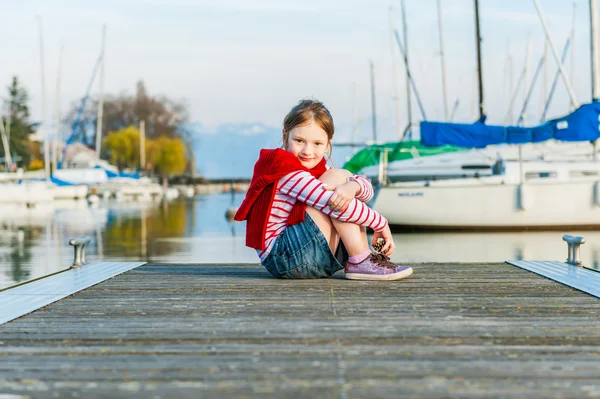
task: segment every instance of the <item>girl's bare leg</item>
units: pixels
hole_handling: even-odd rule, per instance
[[[329,216],[312,207],[307,206],[306,211],[315,222],[327,240],[331,249],[334,254],[339,242],[340,237],[350,257],[355,256],[369,250],[369,246],[367,240],[366,229],[356,224],[343,222]],[[347,179],[352,173],[343,169],[329,169],[318,180],[330,185],[339,185],[345,183]]]

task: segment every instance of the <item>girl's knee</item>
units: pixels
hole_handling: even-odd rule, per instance
[[[352,176],[352,173],[347,170],[343,169],[338,169],[332,168],[323,173],[320,177],[319,180],[325,183],[334,184],[341,184],[347,181],[348,177]]]

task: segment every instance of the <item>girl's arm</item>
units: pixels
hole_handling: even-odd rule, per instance
[[[297,171],[289,174],[280,179],[278,186],[280,192],[296,199],[332,217],[344,222],[354,223],[363,226],[369,227],[376,231],[382,231],[387,225],[387,220],[377,212],[369,208],[357,199],[353,199],[345,210],[341,211],[334,211],[330,209],[328,205],[329,199],[334,193],[324,189],[324,184],[313,177],[310,173],[303,171]]]
[[[325,189],[329,191],[334,191],[334,194],[330,198],[329,203],[329,207],[335,211],[345,210],[348,206],[351,200],[355,198],[362,202],[367,202],[371,200],[374,194],[372,186],[368,179],[364,177],[356,175],[351,175],[344,184],[334,185],[326,185]]]
[[[367,177],[359,175],[352,175],[351,180],[352,180],[359,184],[360,188],[360,192],[356,195],[356,199],[362,202],[367,202],[371,200],[374,196],[374,192],[373,187],[370,181]]]

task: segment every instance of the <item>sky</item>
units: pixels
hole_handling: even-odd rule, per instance
[[[38,19],[42,21],[46,106],[45,119],[54,120],[57,103],[62,114],[83,97],[101,48],[102,25],[106,24],[104,92],[109,94],[134,93],[136,82],[142,79],[150,95],[164,95],[187,104],[191,121],[206,126],[261,123],[270,126],[280,126],[286,113],[300,98],[315,98],[324,101],[334,116],[337,140],[369,139],[372,135],[369,61],[374,65],[378,139],[394,140],[407,124],[405,69],[391,35],[390,20],[401,31],[400,0],[85,0],[0,0],[2,5],[0,83],[4,89],[15,74],[29,91],[32,118],[43,119],[40,50]],[[485,109],[491,123],[506,123],[510,96],[526,63],[527,46],[530,42],[529,80],[544,49],[544,34],[533,2],[528,0],[480,0],[480,17]],[[473,0],[441,0],[448,98],[449,108],[458,100],[454,121],[468,123],[477,118],[475,33]],[[405,0],[408,25],[408,44],[410,68],[428,120],[445,120],[437,0]],[[573,7],[575,3],[574,61],[567,60],[565,67],[570,77],[572,67],[574,91],[579,102],[588,102],[591,98],[589,1],[539,0],[547,19],[553,41],[560,53],[571,31]],[[542,83],[541,75],[526,113],[526,124],[537,124],[541,113]],[[569,111],[569,99],[564,83],[560,82],[548,116],[561,116]],[[516,118],[523,103],[525,87],[517,91],[512,120]],[[413,120],[423,119],[412,96]],[[63,50],[61,78],[57,86],[60,46]],[[556,64],[552,58],[548,64],[548,75],[555,74]],[[96,79],[90,93],[97,96],[100,85]],[[3,89],[0,98],[7,97]]]

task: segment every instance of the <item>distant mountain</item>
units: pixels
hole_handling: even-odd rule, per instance
[[[276,148],[281,146],[281,128],[258,123],[224,124],[213,127],[205,127],[200,123],[196,123],[186,126],[186,130],[192,133],[194,151],[196,159],[197,172],[209,179],[230,178],[250,178],[260,150],[264,148]],[[334,148],[334,154],[333,158],[336,167],[342,167],[344,162],[351,153],[351,148]]]
[[[210,179],[221,178],[251,178],[254,164],[261,148],[275,148],[281,145],[281,128],[271,127],[260,123],[244,124],[223,124],[216,127],[204,127],[196,122],[187,129],[193,133],[193,146],[196,159],[197,171],[205,177]]]

